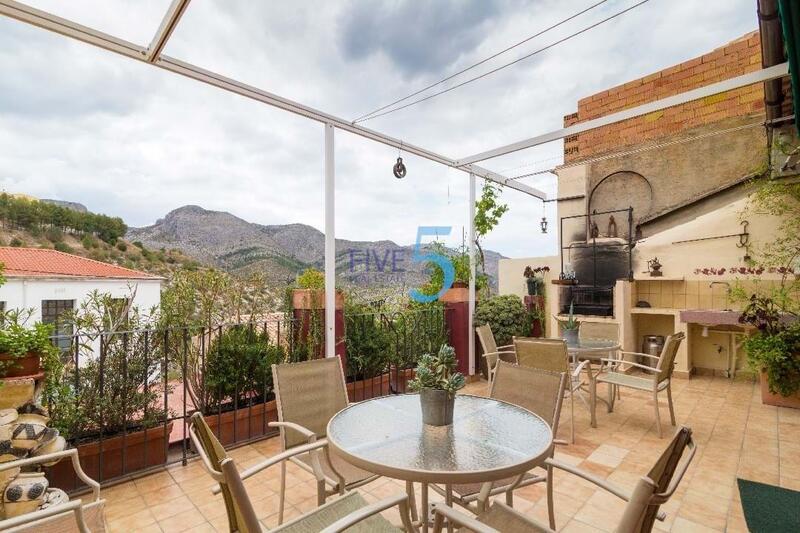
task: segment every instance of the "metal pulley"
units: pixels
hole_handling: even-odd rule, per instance
[[[396,163],[393,167],[393,173],[396,178],[401,179],[405,177],[407,172],[405,165],[404,165],[402,157],[398,157]]]

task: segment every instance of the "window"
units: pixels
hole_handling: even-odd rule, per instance
[[[70,351],[72,345],[72,341],[71,337],[73,333],[72,324],[62,320],[62,315],[66,312],[72,311],[74,307],[74,300],[42,300],[42,322],[54,325],[54,332],[57,337],[55,344],[62,352],[66,352]]]

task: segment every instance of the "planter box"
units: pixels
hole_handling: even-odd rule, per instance
[[[211,414],[204,416],[205,421],[223,446],[228,445],[273,433],[275,429],[268,427],[268,423],[278,420],[275,399],[267,402],[254,404],[250,407],[245,406],[233,411],[228,411],[217,414]]]
[[[407,391],[407,382],[414,378],[415,373],[413,369],[407,369],[380,375],[370,379],[360,380],[349,382],[346,385],[349,400],[352,402],[358,402],[376,397],[389,395],[393,389],[396,392],[403,392]]]
[[[779,394],[774,394],[769,391],[768,379],[766,372],[761,372],[760,377],[761,396],[763,404],[768,405],[800,409],[800,391],[796,392],[793,396],[786,397]]]
[[[448,303],[469,302],[469,291],[468,287],[457,287],[453,286],[444,293],[438,300],[442,302]],[[477,294],[476,296],[476,302],[477,300]]]
[[[315,309],[325,309],[325,293],[323,290],[301,289],[294,289],[292,292],[292,297],[293,309],[304,309],[308,310]],[[344,293],[336,291],[335,309],[343,309],[344,303]]]
[[[102,440],[102,459],[100,454],[101,448],[99,441],[77,445],[81,466],[88,476],[98,481],[104,481],[141,470],[165,464],[167,459],[166,452],[167,442],[174,422],[168,422],[165,435],[164,425],[129,433],[125,436],[119,435]],[[63,460],[55,465],[45,469],[50,487],[56,487],[69,492],[86,486],[76,477],[70,460]],[[123,450],[124,452],[124,469],[123,466]]]

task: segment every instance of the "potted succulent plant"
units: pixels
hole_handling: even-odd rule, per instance
[[[455,351],[453,347],[443,344],[437,355],[425,354],[419,359],[415,377],[409,384],[411,391],[419,391],[423,423],[435,426],[445,426],[453,423],[453,411],[456,392],[465,385],[465,378],[460,372],[454,372],[456,365]]]
[[[51,340],[53,330],[51,325],[37,322],[30,327],[25,325],[32,314],[34,310],[13,310],[4,314],[3,326],[0,330],[0,378],[12,378],[35,375],[41,373],[42,359],[52,355],[57,356],[57,351]]]
[[[567,320],[564,320],[556,318],[561,327],[561,332],[562,336],[568,345],[577,345],[579,341],[579,330],[581,322],[574,317],[574,302],[571,301]]]

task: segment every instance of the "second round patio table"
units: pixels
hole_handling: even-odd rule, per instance
[[[327,436],[330,449],[355,466],[380,475],[405,481],[412,509],[417,520],[413,483],[421,482],[421,524],[424,532],[428,529],[428,483],[444,484],[446,489],[455,484],[497,481],[524,473],[542,464],[552,451],[553,435],[550,427],[541,417],[516,405],[493,399],[468,395],[456,395],[453,425],[440,427],[425,425],[422,421],[419,394],[406,394],[381,397],[350,405],[335,415],[328,424]]]

